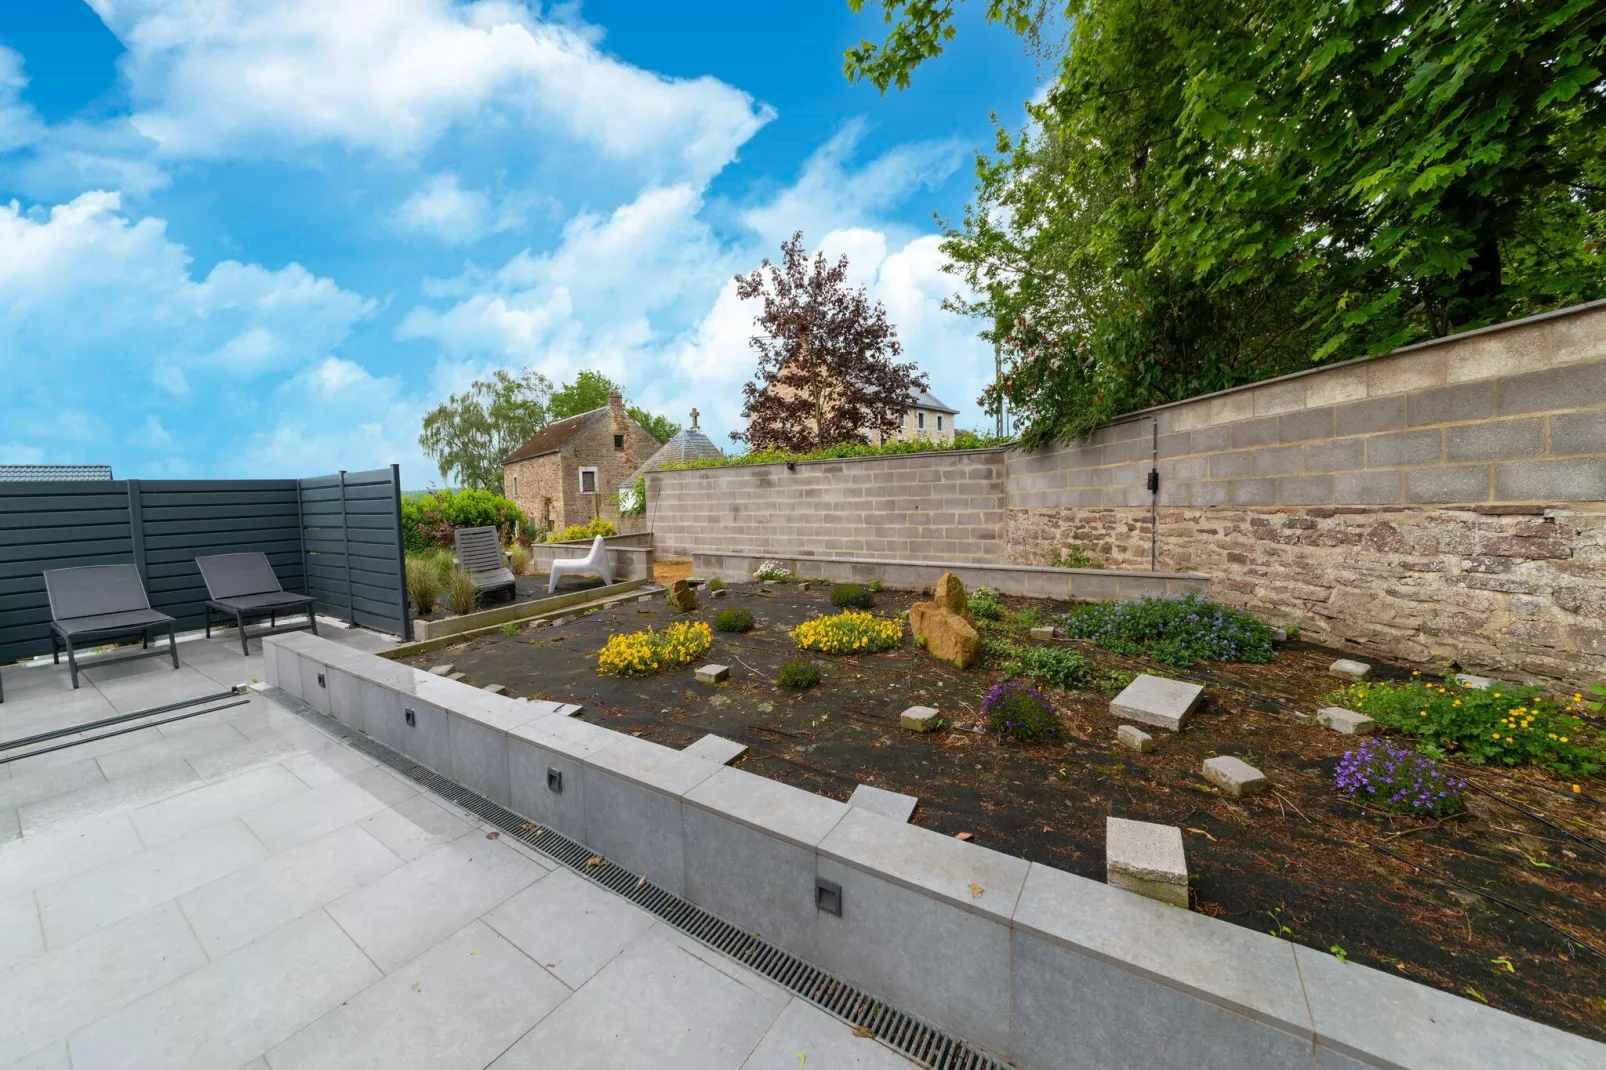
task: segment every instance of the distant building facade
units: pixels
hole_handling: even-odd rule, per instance
[[[595,516],[619,520],[615,491],[661,444],[626,411],[622,397],[614,394],[606,406],[549,424],[504,460],[504,494],[527,514],[540,532],[559,527],[583,525]]]

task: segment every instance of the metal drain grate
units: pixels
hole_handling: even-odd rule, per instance
[[[908,1057],[936,1070],[1008,1070],[1007,1065],[915,1016],[899,1010],[762,939],[740,929],[612,862],[587,866],[597,853],[550,829],[543,828],[330,717],[280,689],[268,687],[261,694],[336,737],[588,879],[625,898],[691,936],[807,1000],[841,1020],[882,1040]]]

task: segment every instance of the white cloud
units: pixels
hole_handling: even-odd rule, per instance
[[[710,77],[673,79],[642,70],[601,53],[587,28],[542,21],[521,3],[493,0],[461,4],[446,0],[290,0],[271,4],[194,0],[178,6],[164,0],[89,0],[128,51],[124,63],[138,129],[158,143],[166,156],[215,159],[276,153],[333,143],[394,156],[414,155],[454,130],[471,128],[481,136],[511,136],[497,126],[550,128],[615,160],[648,160],[682,174],[707,177],[720,169],[773,113],[745,93]]]
[[[32,465],[44,463],[45,452],[36,446],[29,444],[13,442],[9,443],[0,443],[0,464]]]
[[[12,49],[0,45],[0,152],[8,151],[32,142],[40,136],[43,127],[36,113],[23,99],[23,91],[27,84],[22,57]]]
[[[537,199],[528,195],[503,195],[495,198],[485,190],[462,188],[457,173],[447,172],[430,178],[402,203],[397,212],[397,224],[402,231],[432,238],[451,245],[472,243],[488,235],[524,226],[529,206]]]

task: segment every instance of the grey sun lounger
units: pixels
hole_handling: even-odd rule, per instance
[[[316,636],[315,599],[309,596],[285,592],[265,554],[257,551],[206,556],[195,559],[208,590],[209,599],[205,604],[206,636],[210,638],[215,613],[222,616],[225,624],[231,617],[239,632],[243,656],[250,656],[245,627],[247,622],[269,618],[271,632],[298,630],[309,627]],[[306,612],[308,622],[280,629],[277,620],[278,614],[294,614]]]
[[[477,591],[484,592],[506,589],[511,597],[516,597],[515,578],[505,563],[496,527],[455,528],[454,539],[459,567],[468,574]]]
[[[106,640],[141,635],[143,652],[96,663],[97,666],[161,655],[165,652],[150,649],[151,632],[166,629],[173,669],[179,669],[174,618],[152,609],[137,568],[132,563],[47,570],[43,572],[52,618],[50,623],[53,661],[59,665],[61,647],[66,649],[72,688],[79,688],[76,651],[87,643],[97,645]]]

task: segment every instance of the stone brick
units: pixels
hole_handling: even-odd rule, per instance
[[[1224,505],[1228,503],[1228,484],[1224,482],[1201,482],[1192,484],[1190,498],[1192,505],[1196,507],[1208,507]]]
[[[1330,406],[1286,414],[1279,418],[1279,435],[1282,442],[1294,442],[1331,437],[1334,432],[1334,411]]]
[[[1205,453],[1214,452],[1230,448],[1232,429],[1229,424],[1191,431],[1190,436],[1190,448],[1193,453]]]
[[[1321,374],[1307,377],[1306,404],[1311,407],[1329,405],[1361,399],[1366,396],[1366,370],[1365,365],[1353,365],[1329,368]]]
[[[1233,796],[1246,796],[1260,793],[1269,787],[1269,782],[1261,771],[1238,758],[1231,756],[1217,756],[1203,761],[1202,774],[1210,782]]]
[[[1119,745],[1141,753],[1147,753],[1153,750],[1154,744],[1153,737],[1132,725],[1120,725],[1117,731],[1116,740]]]
[[[1180,828],[1113,817],[1107,817],[1106,842],[1106,883],[1186,910],[1188,904],[1188,876],[1185,851]]]
[[[1549,416],[1549,453],[1556,456],[1591,453],[1606,453],[1606,411],[1596,411],[1557,414]]]
[[[1257,475],[1287,475],[1300,473],[1303,461],[1303,452],[1300,446],[1294,445],[1253,450],[1253,472]]]
[[[1255,416],[1273,415],[1301,410],[1306,406],[1306,378],[1300,377],[1280,382],[1265,384],[1253,390]]]
[[[1340,436],[1363,434],[1402,429],[1406,426],[1406,398],[1401,396],[1375,398],[1338,406],[1335,411],[1335,432]]]
[[[1445,430],[1446,461],[1481,461],[1513,459],[1537,456],[1544,452],[1544,421],[1539,418],[1480,423],[1450,427]]]
[[[694,673],[695,681],[701,683],[716,684],[728,680],[730,676],[730,671],[728,666],[717,664],[707,664],[697,668]]]
[[[900,716],[900,726],[905,729],[922,733],[934,731],[941,727],[942,719],[939,711],[934,708],[923,706],[915,706],[904,710]]]
[[[1248,476],[1252,472],[1253,456],[1251,451],[1213,454],[1209,459],[1210,477],[1214,479]]]
[[[1341,734],[1362,735],[1372,734],[1376,727],[1376,721],[1362,714],[1339,707],[1327,707],[1318,711],[1315,717],[1316,723]]]
[[[1469,503],[1489,501],[1489,468],[1486,464],[1465,466],[1409,469],[1405,472],[1406,502],[1417,504]]]
[[[1229,494],[1232,504],[1243,506],[1269,506],[1275,504],[1275,480],[1268,478],[1233,480],[1229,482]]]
[[[1367,679],[1371,675],[1372,665],[1351,659],[1339,659],[1331,664],[1328,671],[1330,675],[1349,681],[1358,681]]]
[[[1276,500],[1278,505],[1307,505],[1328,504],[1333,500],[1332,477],[1327,475],[1310,475],[1285,477],[1276,480]]]
[[[1442,461],[1442,431],[1435,429],[1372,436],[1366,440],[1366,464],[1367,468],[1400,467],[1410,465],[1437,464]]]
[[[1499,464],[1494,466],[1494,494],[1497,501],[1606,501],[1606,459],[1592,458],[1579,458],[1568,460],[1536,461]]]
[[[1328,441],[1307,443],[1304,447],[1304,464],[1306,472],[1328,472],[1352,470],[1364,467],[1364,439],[1358,437]]]
[[[1231,423],[1252,418],[1254,414],[1252,396],[1249,390],[1241,389],[1210,399],[1210,424]]]
[[[1606,361],[1564,366],[1498,379],[1499,415],[1508,415],[1557,410],[1568,410],[1606,402]]]
[[[1278,419],[1274,416],[1235,423],[1232,428],[1232,443],[1234,447],[1240,448],[1273,444],[1279,441]]]
[[[1597,308],[1588,312],[1554,318],[1547,323],[1552,359],[1558,364],[1584,360],[1606,358],[1606,309]]]
[[[1441,386],[1446,380],[1445,361],[1445,347],[1441,345],[1414,350],[1406,354],[1376,358],[1368,363],[1368,397],[1374,397]]]
[[[1479,381],[1444,387],[1411,394],[1408,399],[1408,423],[1413,426],[1482,419],[1494,414],[1494,381]]]

